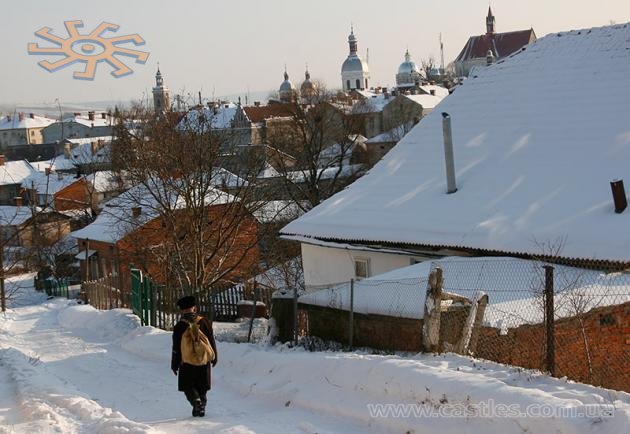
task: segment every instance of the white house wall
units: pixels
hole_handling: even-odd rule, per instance
[[[354,259],[369,259],[369,275],[374,276],[410,265],[416,256],[405,254],[386,253],[326,247],[302,243],[301,247],[306,289],[311,289],[315,286],[346,282],[355,277],[354,270]]]

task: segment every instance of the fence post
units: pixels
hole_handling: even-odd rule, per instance
[[[554,267],[550,265],[544,265],[545,273],[545,327],[546,339],[545,366],[547,371],[553,376],[555,375],[555,331],[554,308]]]
[[[253,289],[254,297],[251,318],[249,326],[248,337],[248,342],[250,342],[254,320],[256,315],[256,311],[258,299],[258,293],[259,289],[254,281],[254,291]]]
[[[354,302],[354,279],[351,279],[350,284],[350,304],[349,309],[350,307],[349,316],[349,348],[352,349],[353,345],[353,324]]]
[[[297,345],[298,343],[298,292],[297,285],[294,285],[293,304],[294,309],[293,316],[293,336],[294,344]]]
[[[443,280],[443,270],[438,266],[429,276],[429,283],[426,295],[423,318],[422,343],[425,352],[439,352],[440,323],[441,319],[441,304]]]

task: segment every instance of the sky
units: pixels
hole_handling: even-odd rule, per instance
[[[313,79],[321,80],[330,88],[341,88],[340,67],[348,52],[347,39],[352,22],[359,41],[359,52],[364,57],[368,48],[372,85],[394,85],[396,72],[407,48],[416,62],[431,55],[439,60],[439,34],[442,34],[446,64],[454,59],[470,36],[484,33],[488,1],[484,0],[342,0],[242,0],[238,1],[192,0],[167,1],[163,0],[2,0],[0,8],[0,40],[3,44],[4,58],[0,65],[0,105],[51,104],[58,98],[61,102],[121,101],[140,100],[150,95],[158,62],[171,92],[197,96],[200,90],[204,99],[229,95],[259,94],[277,89],[282,81],[285,64],[293,84],[302,82],[306,63]],[[28,42],[37,42],[42,46],[53,46],[33,33],[43,27],[50,27],[55,35],[65,39],[67,35],[63,21],[82,20],[84,25],[80,32],[85,35],[103,21],[120,25],[119,31],[104,33],[106,37],[138,33],[147,43],[139,48],[128,43],[121,46],[140,49],[151,54],[145,64],[135,63],[133,58],[119,56],[134,72],[117,79],[110,74],[113,68],[106,63],[99,63],[93,80],[74,80],[72,72],[83,69],[83,64],[74,64],[52,73],[37,65],[42,60],[59,61],[59,56],[28,55]],[[554,32],[630,21],[630,0],[600,0],[596,2],[581,0],[491,0],[498,32],[533,28],[539,37]]]

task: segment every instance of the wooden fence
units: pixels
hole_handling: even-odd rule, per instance
[[[117,308],[126,308],[130,307],[130,295],[126,292],[118,288],[119,279],[115,276],[108,276],[95,280],[83,282],[81,286],[85,298],[88,303],[98,309],[105,310]]]

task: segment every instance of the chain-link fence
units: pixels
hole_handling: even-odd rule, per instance
[[[458,258],[437,261],[424,268],[417,268],[415,277],[387,280],[373,278],[314,287],[294,301],[297,314],[292,323],[298,325],[299,334],[338,342],[347,347],[368,347],[389,351],[449,351],[522,367],[546,371],[561,377],[620,390],[630,391],[630,295],[630,273],[607,273],[512,258]]]
[[[432,266],[442,268],[444,291],[456,293],[472,299],[484,294],[489,298],[480,323],[479,339],[472,355],[482,358],[529,368],[541,369],[558,376],[615,389],[630,390],[630,349],[627,344],[630,337],[630,274],[603,272],[508,258],[492,259],[439,261]]]

